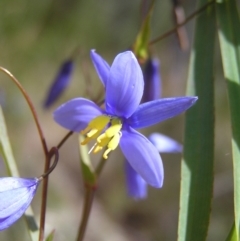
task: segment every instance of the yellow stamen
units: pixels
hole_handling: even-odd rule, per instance
[[[103,156],[105,160],[106,159],[109,157],[107,155],[112,151],[116,149],[120,141],[121,135],[121,133],[119,132],[116,134],[115,134],[108,144],[107,148],[108,146],[108,149],[104,152]]]
[[[111,122],[111,126],[101,135],[97,138],[97,142],[100,143],[106,138],[108,138],[110,142],[110,137],[111,138],[117,133],[121,130],[122,126],[122,124],[120,120],[118,119],[113,119]]]
[[[88,137],[94,136],[98,131],[97,129],[93,129],[89,131],[86,135]]]
[[[122,123],[120,119],[116,118],[111,119],[111,118],[112,117],[103,115],[97,117],[90,122],[86,128],[82,131],[81,130],[81,134],[85,134],[86,136],[85,140],[80,144],[84,145],[86,144],[90,141],[94,139],[97,139],[97,141],[94,145],[90,150],[89,153],[93,152],[96,153],[102,150],[104,148],[103,147],[107,146],[107,150],[104,152],[103,156],[106,160],[108,158],[108,154],[113,150],[115,150],[119,143],[121,137],[121,133],[120,131],[122,127]],[[100,135],[100,134],[109,122],[110,122],[110,127],[106,129],[104,133]]]
[[[107,146],[108,142],[109,144],[110,139],[109,138],[105,138],[105,139],[100,142],[102,143],[97,142],[96,145],[97,143],[96,147],[95,147],[93,152],[96,153],[103,149],[103,147]]]
[[[97,138],[97,143],[99,144],[95,147],[94,152],[95,153],[96,153],[104,148],[103,147],[108,145],[109,146],[111,142],[112,142],[115,137],[116,134],[117,136],[122,127],[122,124],[120,120],[118,119],[113,119],[111,122],[111,126],[102,134]],[[106,156],[103,158],[107,159],[107,156]],[[116,144],[116,147],[114,149],[118,146]],[[110,151],[109,149],[109,151],[108,154]]]
[[[110,121],[110,117],[108,116],[102,115],[93,119],[84,130],[81,131],[81,134],[85,135],[86,134],[87,136],[85,140],[80,144],[84,145],[87,144],[90,140],[95,139],[102,131],[105,127]]]

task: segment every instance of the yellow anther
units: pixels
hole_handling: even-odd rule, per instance
[[[98,145],[96,145],[93,151],[93,153],[96,153],[102,150],[104,148],[102,146]]]
[[[108,148],[112,149],[110,150],[115,150],[117,147],[120,141],[121,136],[121,132],[119,132],[115,135],[114,136],[108,144]]]
[[[88,132],[85,139],[83,139],[85,140],[80,143],[83,145],[85,145],[86,144],[93,139],[96,139],[101,132],[101,130],[92,129],[92,130]]]
[[[91,140],[96,138],[102,131],[105,127],[110,121],[110,117],[108,116],[102,115],[95,118],[91,121],[90,121],[88,125],[85,129],[81,131],[81,134],[85,135],[86,133],[87,137],[81,144],[83,145],[86,144]]]
[[[99,143],[97,142],[93,152],[96,153],[103,149],[103,147],[107,146],[108,142],[109,144],[110,138],[106,138],[102,140],[101,143]]]
[[[105,159],[109,158],[108,157],[107,155],[112,151],[116,149],[120,141],[121,135],[121,133],[119,132],[116,134],[115,134],[108,144],[108,149],[104,152],[103,157]]]
[[[101,135],[97,138],[97,142],[100,143],[103,141],[105,142],[107,138],[108,142],[109,142],[111,138],[115,135],[121,130],[122,126],[122,124],[120,120],[118,119],[113,119],[111,122],[111,126]]]
[[[104,152],[103,157],[104,159],[108,159],[108,156],[107,156],[111,151],[111,149],[108,149]]]
[[[85,145],[92,139],[90,137],[86,137],[81,143],[81,145]]]
[[[87,137],[91,137],[95,135],[98,131],[97,129],[91,129],[86,135]]]
[[[80,144],[84,145],[86,144],[93,139],[97,139],[97,141],[94,145],[90,150],[89,153],[93,152],[96,153],[102,150],[104,148],[103,147],[107,146],[107,150],[104,152],[103,156],[106,160],[108,158],[108,154],[113,150],[115,150],[119,143],[121,135],[120,131],[122,127],[122,123],[120,119],[116,118],[112,118],[108,116],[103,115],[97,117],[91,121],[88,125],[81,133],[86,135],[86,136],[85,140]],[[110,126],[102,135],[101,133],[109,122]]]
[[[120,120],[118,119],[114,119],[111,121],[111,125],[105,132],[105,133],[107,137],[111,137],[113,136],[121,130],[122,126],[122,124]]]

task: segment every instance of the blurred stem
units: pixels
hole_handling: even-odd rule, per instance
[[[99,163],[96,168],[95,173],[98,178],[99,176],[100,175],[107,160],[102,157],[101,161]],[[108,159],[111,154],[110,152],[108,156]]]
[[[71,131],[67,133],[64,137],[59,143],[57,146],[57,147],[59,150],[62,146],[73,133],[73,131]]]
[[[48,152],[47,144],[42,130],[38,119],[36,111],[29,96],[18,80],[6,69],[2,67],[0,67],[0,71],[1,71],[10,77],[10,78],[17,86],[21,92],[27,102],[30,109],[34,118],[35,123],[37,127],[40,138],[42,145],[45,157],[45,162],[44,173],[45,173],[49,170],[50,166],[51,153]],[[42,201],[41,208],[40,224],[39,231],[39,241],[42,241],[44,238],[45,215],[46,213],[47,192],[48,184],[48,177],[45,177],[43,181]]]
[[[206,9],[212,4],[216,3],[216,0],[211,0],[213,1],[210,1],[194,12],[189,16],[181,23],[177,25],[172,29],[166,32],[160,36],[152,40],[147,44],[152,45],[167,37],[172,34],[176,32],[178,28],[183,26],[184,25],[192,19],[197,15]]]
[[[48,183],[48,176],[44,178],[43,182],[42,199],[41,210],[40,223],[39,240],[39,241],[43,241],[44,239],[45,221],[46,211],[47,201]],[[73,131],[69,131],[59,143],[57,146],[57,150],[58,148],[59,150],[66,141],[73,133]],[[44,173],[45,173],[49,170],[50,166],[50,162],[51,160],[52,154],[49,152],[45,162]]]
[[[83,210],[81,223],[80,224],[79,231],[77,239],[77,241],[82,241],[84,237],[88,221],[90,213],[91,210],[94,197],[95,191],[96,190],[95,187],[85,185],[85,194]]]
[[[54,147],[48,152],[48,156],[46,158],[44,173],[41,177],[41,178],[45,178],[43,180],[42,200],[41,207],[40,224],[39,237],[39,241],[43,241],[44,239],[45,221],[46,213],[48,186],[48,176],[50,172],[54,169],[58,161],[59,156],[58,152],[58,148]],[[55,156],[55,160],[53,165],[54,166],[50,167],[51,159],[53,156],[53,155]]]
[[[43,182],[42,199],[41,210],[40,223],[39,240],[39,241],[43,241],[44,239],[45,222],[46,210],[47,202],[48,184],[48,176],[44,178]],[[50,166],[51,156],[52,158],[52,153],[49,152],[46,158],[44,170],[44,174],[45,173],[49,170]],[[66,136],[61,140],[57,146],[57,148],[58,150],[73,133],[71,130],[70,132],[68,132]]]
[[[85,193],[83,211],[82,216],[82,220],[81,220],[78,234],[77,241],[82,241],[84,237],[87,225],[91,210],[95,192],[97,188],[96,185],[90,185],[86,184],[85,187]],[[104,159],[103,156],[96,168],[95,173],[97,177],[98,179],[100,175],[106,162],[106,159]],[[98,181],[97,179],[96,183]]]
[[[30,98],[25,90],[17,79],[13,76],[11,72],[10,72],[6,69],[0,66],[0,70],[8,76],[9,76],[11,80],[15,83],[21,92],[27,102],[28,105],[31,111],[36,125],[38,130],[42,145],[45,156],[45,158],[48,154],[48,150],[45,138],[39,122],[36,111]]]
[[[44,239],[45,222],[46,210],[47,203],[48,185],[48,175],[43,181],[42,197],[41,210],[40,218],[39,237],[39,241],[43,241]],[[46,158],[44,169],[44,173],[45,173],[49,170],[50,166],[50,160],[51,158],[49,154]]]

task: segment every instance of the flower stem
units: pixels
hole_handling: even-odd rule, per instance
[[[67,133],[59,143],[57,146],[57,147],[59,150],[66,141],[73,133],[73,131],[71,131]]]
[[[96,189],[94,187],[86,186],[85,187],[85,194],[83,210],[82,219],[80,224],[79,231],[77,239],[77,241],[82,241],[84,237],[88,221],[92,205],[95,192]]]
[[[0,66],[0,71],[1,71],[7,75],[13,81],[20,91],[24,97],[31,111],[40,137],[43,149],[45,156],[45,158],[48,154],[48,150],[45,138],[39,122],[36,111],[30,98],[27,93],[23,87],[13,74],[6,69]]]
[[[48,171],[50,166],[50,155],[48,151],[47,144],[42,130],[38,119],[36,111],[29,96],[18,80],[6,69],[0,66],[0,71],[1,71],[10,77],[10,78],[17,86],[21,92],[25,99],[32,113],[39,134],[43,149],[45,157],[45,162],[44,173]],[[42,241],[44,237],[45,214],[46,212],[47,192],[48,182],[48,177],[46,177],[43,181],[42,201],[41,210],[40,222],[39,233],[39,241]]]
[[[78,234],[77,241],[81,241],[83,240],[87,225],[90,213],[92,206],[94,195],[97,188],[96,185],[91,185],[93,186],[87,185],[85,185],[85,191],[84,204],[83,208],[82,219],[80,223],[79,230]],[[100,175],[106,162],[106,159],[104,159],[103,156],[96,168],[95,173],[97,177],[96,183],[97,182]]]
[[[48,185],[48,175],[43,181],[42,198],[41,208],[40,219],[39,236],[39,241],[43,241],[44,239],[45,223],[46,209],[47,203]],[[48,171],[50,167],[50,160],[49,156],[47,156],[45,161],[44,172],[44,173]]]
[[[106,161],[107,160],[102,157],[101,161],[100,161],[95,170],[95,173],[98,178],[101,173],[106,162]],[[109,155],[110,157],[110,154]]]

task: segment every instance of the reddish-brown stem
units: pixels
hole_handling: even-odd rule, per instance
[[[10,72],[6,69],[0,66],[0,70],[8,76],[9,76],[11,80],[15,83],[23,95],[28,104],[29,107],[32,113],[34,120],[36,124],[41,141],[43,148],[43,150],[46,157],[48,154],[48,150],[45,138],[42,130],[38,119],[37,114],[30,98],[25,90],[17,79],[13,76],[11,72]]]
[[[75,132],[71,131],[67,133],[59,143],[57,146],[57,147],[59,150],[62,146],[66,141],[66,140]]]
[[[95,192],[96,190],[96,185],[91,186],[89,185],[85,185],[85,190],[84,203],[82,217],[79,228],[77,239],[77,241],[82,241],[84,237],[91,210]],[[97,182],[100,175],[106,162],[106,160],[102,157],[95,170],[95,172],[97,179],[96,183]]]
[[[38,130],[38,131],[41,141],[45,157],[45,162],[44,173],[45,173],[49,170],[50,166],[50,160],[51,156],[48,151],[47,144],[42,130],[38,119],[36,111],[29,96],[18,80],[6,69],[0,66],[0,70],[8,76],[9,76],[11,80],[15,83],[23,95],[28,104],[31,111]],[[48,183],[48,175],[43,181],[42,203],[41,208],[40,224],[39,237],[39,241],[42,241],[44,237],[45,215],[46,213],[47,191]]]
[[[95,192],[95,188],[89,187],[90,186],[85,186],[85,194],[82,217],[77,238],[77,241],[82,241],[84,237],[87,225],[89,218],[90,213],[93,201]]]

